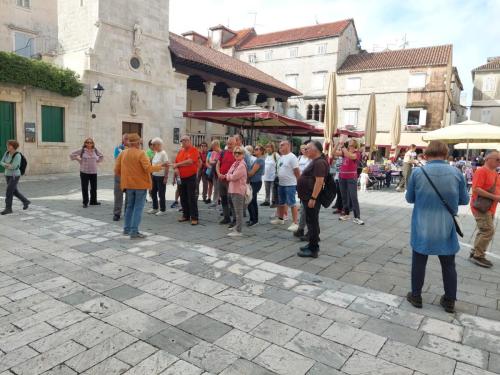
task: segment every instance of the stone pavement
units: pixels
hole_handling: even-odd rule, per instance
[[[409,287],[411,254],[409,243],[409,234],[411,206],[404,201],[403,194],[384,190],[360,194],[361,212],[366,225],[361,227],[349,222],[339,222],[336,215],[332,215],[331,210],[321,210],[321,256],[317,259],[297,258],[296,253],[300,244],[285,228],[269,225],[269,217],[274,210],[260,208],[260,225],[250,229],[244,228],[245,238],[235,241],[227,237],[227,228],[217,224],[220,218],[219,213],[200,202],[201,225],[195,228],[177,223],[178,212],[170,209],[168,215],[160,217],[145,214],[142,226],[144,230],[197,244],[206,245],[225,251],[244,255],[346,282],[405,297]],[[99,178],[99,199],[104,205],[85,209],[81,208],[81,197],[78,177],[74,175],[27,177],[28,181],[21,182],[21,189],[39,205],[111,223],[112,199],[112,179],[109,175]],[[457,258],[457,268],[459,280],[457,310],[500,321],[500,231],[497,230],[490,257],[496,266],[491,269],[482,269],[467,261],[469,249],[465,244]],[[427,303],[437,304],[443,291],[440,267],[437,257],[430,257],[423,297]],[[465,233],[464,244],[473,243],[475,224],[468,207],[462,207],[460,220]],[[168,199],[172,199],[174,191],[171,185],[167,190]],[[4,189],[0,180],[0,195]]]
[[[287,375],[386,374],[487,375],[500,372],[500,322],[461,312],[451,316],[434,305],[426,304],[422,310],[413,309],[402,297],[212,247],[214,241],[207,237],[204,245],[174,239],[164,235],[152,234],[145,240],[133,241],[122,235],[119,225],[57,209],[34,205],[29,211],[17,213],[0,219],[0,375],[136,374],[153,375],[228,374],[241,375],[280,374]],[[194,230],[186,225],[185,234]]]

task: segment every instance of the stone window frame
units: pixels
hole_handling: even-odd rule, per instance
[[[319,55],[323,55],[327,54],[328,44],[328,43],[324,42],[326,43],[320,43],[316,45],[316,54]]]
[[[491,109],[489,108],[482,108],[481,110],[480,117],[480,121],[483,122],[487,123],[491,123],[491,115],[492,117]],[[487,112],[487,116],[486,114]],[[488,118],[485,118],[486,117]]]
[[[139,56],[134,54],[134,55],[131,56],[128,61],[129,68],[133,71],[136,72],[140,71],[140,69],[144,66],[142,58]],[[131,63],[132,59],[134,59],[134,58],[138,59],[138,60],[140,64],[138,68],[134,68]]]
[[[252,53],[248,54],[248,62],[250,63],[254,63],[258,60],[257,59],[256,53]]]
[[[31,32],[27,30],[18,28],[11,28],[12,32],[12,52],[19,56],[26,57],[26,56],[18,54],[17,51],[21,50],[27,47],[27,45],[23,48],[17,48],[16,43],[16,34],[22,34],[26,36],[28,40],[31,40],[31,50],[33,53],[27,58],[32,58],[36,53],[36,39],[38,34],[35,32]]]
[[[265,60],[268,61],[272,60],[273,58],[273,50],[271,49],[265,51]]]
[[[496,90],[496,81],[494,76],[490,75],[489,76],[485,76],[482,83],[482,92],[495,92]]]
[[[285,74],[285,83],[289,86],[293,88],[297,89],[298,85],[299,74],[297,73],[291,73],[289,74]],[[293,78],[291,77],[295,78],[295,83],[294,85],[290,84],[288,77],[289,78]]]
[[[353,126],[351,127],[357,128],[359,124],[359,117],[360,109],[358,108],[344,108],[343,111],[343,122],[342,122],[344,127],[349,126]],[[355,114],[356,121],[354,122],[356,123],[347,123],[347,113],[351,114]]]
[[[20,8],[27,9],[31,9],[31,0],[16,0],[16,6]]]
[[[71,133],[68,131],[69,117],[69,105],[66,101],[50,98],[39,97],[36,101],[36,141],[37,147],[42,148],[69,148],[68,135]],[[46,142],[42,141],[42,106],[51,106],[64,108],[63,126],[64,138],[64,142]]]
[[[298,57],[298,47],[296,46],[294,47],[290,47],[289,50],[289,56],[290,58],[294,58]]]

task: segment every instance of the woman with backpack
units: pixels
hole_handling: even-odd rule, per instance
[[[7,140],[7,151],[3,156],[0,162],[0,165],[6,169],[4,173],[7,185],[6,191],[5,208],[0,214],[4,215],[12,213],[12,204],[14,195],[23,203],[23,211],[29,208],[30,201],[20,193],[17,187],[20,178],[24,171],[21,171],[23,158],[20,152],[17,151],[19,144],[16,140]],[[24,169],[26,164],[24,163]]]
[[[94,141],[92,138],[87,138],[84,143],[81,149],[76,150],[70,154],[70,159],[78,161],[80,165],[80,174],[83,204],[83,208],[87,208],[90,205],[101,205],[97,200],[97,164],[103,161],[103,154],[96,149]],[[89,196],[88,188],[90,182],[90,201]]]

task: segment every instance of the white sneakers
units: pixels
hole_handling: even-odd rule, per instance
[[[156,209],[154,209],[152,208],[148,210],[147,213],[150,214],[155,214],[159,211]]]
[[[270,221],[270,223],[274,225],[281,225],[285,224],[285,221],[282,219],[277,218]]]
[[[227,236],[232,237],[241,237],[243,236],[242,233],[235,230],[227,234]]]
[[[299,228],[298,224],[293,223],[293,224],[288,227],[287,230],[293,232],[297,231]]]
[[[155,213],[155,216],[162,216],[166,215],[166,212],[164,211],[159,211]]]
[[[342,221],[348,221],[349,219],[349,215],[341,215],[340,217],[339,215],[339,220]]]
[[[353,221],[354,223],[360,225],[364,225],[364,223],[361,219],[357,218],[354,218]]]

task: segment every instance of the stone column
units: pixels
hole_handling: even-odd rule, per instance
[[[213,91],[216,85],[216,83],[207,81],[203,83],[205,87],[206,93],[206,109],[213,109]]]
[[[268,110],[273,111],[275,107],[276,99],[271,97],[268,97],[267,100],[267,106]]]
[[[227,91],[230,97],[230,102],[229,106],[234,108],[236,105],[237,94],[239,93],[240,89],[238,88],[228,88]]]
[[[248,93],[249,101],[249,105],[256,105],[257,97],[258,97],[258,93]]]
[[[289,105],[288,101],[284,101],[283,103],[282,101],[282,106],[283,114],[286,115],[287,115],[288,109],[289,109]]]

